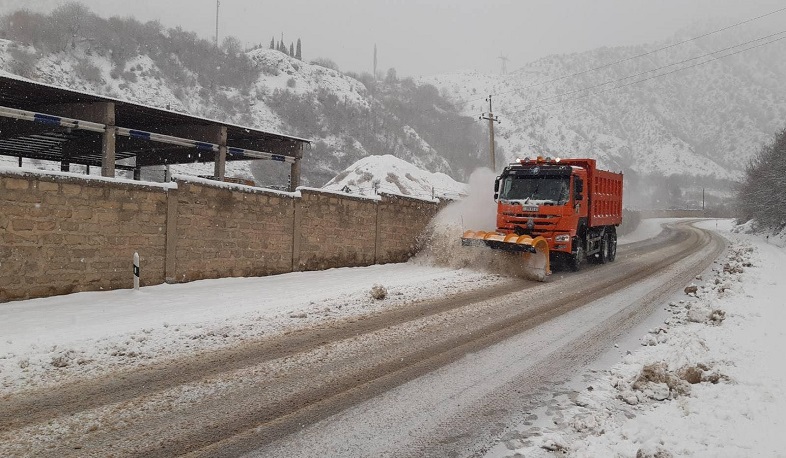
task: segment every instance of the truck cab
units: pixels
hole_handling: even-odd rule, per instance
[[[595,161],[590,159],[574,159],[564,160],[539,157],[535,159],[523,159],[508,165],[496,180],[494,197],[497,203],[497,231],[501,233],[543,237],[548,243],[553,262],[566,264],[574,270],[586,259],[597,260],[605,262],[616,255],[616,227],[621,221],[621,191],[622,175],[595,169]],[[619,201],[619,205],[605,205],[612,200]],[[601,186],[604,179],[609,180],[609,186]],[[617,182],[618,177],[619,187],[611,186],[611,181]],[[618,214],[618,218],[610,213]]]

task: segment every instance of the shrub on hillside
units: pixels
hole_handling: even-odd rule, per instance
[[[8,69],[10,72],[23,77],[30,78],[35,75],[36,65],[39,58],[37,54],[18,48],[12,48],[10,51],[11,61]]]
[[[101,84],[103,79],[100,69],[96,66],[86,59],[80,59],[75,66],[74,70],[77,76],[86,81],[96,84]]]
[[[335,62],[330,59],[326,58],[317,58],[309,62],[313,65],[316,65],[337,71],[340,71],[338,66]]]

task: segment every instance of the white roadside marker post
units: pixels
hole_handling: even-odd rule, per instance
[[[140,268],[139,263],[140,265],[139,256],[137,252],[134,253],[133,262],[134,287],[134,290],[139,290]]]

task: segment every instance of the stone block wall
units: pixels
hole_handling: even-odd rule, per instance
[[[231,189],[179,181],[178,188],[170,191],[171,204],[176,205],[176,235],[169,245],[174,244],[175,259],[174,274],[167,275],[169,281],[181,282],[209,278],[248,276],[260,276],[292,271],[292,253],[295,197],[289,195],[269,193],[251,188]]]
[[[383,194],[383,198],[380,202],[378,208],[379,215],[378,224],[377,263],[400,262],[405,261],[415,253],[418,247],[418,237],[439,209],[435,203],[418,199]]]
[[[298,221],[297,228],[298,246],[295,252],[295,270],[319,270],[333,267],[370,265],[375,263],[375,255],[377,208],[377,201],[371,199],[320,192],[315,190],[300,190],[301,198],[295,203]]]
[[[158,185],[57,174],[0,171],[0,301],[48,296],[81,291],[129,288],[133,286],[132,265],[133,253],[138,252],[141,259],[141,286],[212,278],[258,276],[297,271],[404,261],[415,252],[418,236],[438,209],[438,205],[429,201],[386,195],[370,198],[305,189],[293,194],[194,179],[179,179],[176,184]]]
[[[166,235],[166,188],[125,183],[31,174],[26,176],[16,175],[0,176],[0,301],[29,297],[38,297],[90,290],[125,288],[133,286],[132,265],[133,253],[138,252],[145,268],[141,277],[141,285],[158,284],[163,275]]]

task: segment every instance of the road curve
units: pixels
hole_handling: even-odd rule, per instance
[[[73,456],[236,456],[248,453],[260,456],[313,456],[310,450],[328,455],[472,455],[478,453],[517,414],[541,387],[595,357],[614,339],[650,314],[660,299],[706,268],[726,246],[720,237],[682,223],[651,240],[620,247],[616,263],[591,267],[579,273],[556,274],[551,282],[537,283],[513,279],[498,287],[405,306],[358,318],[335,320],[225,350],[185,357],[151,367],[115,373],[51,389],[21,393],[0,405],[0,455]],[[366,422],[367,433],[351,436],[362,427],[345,414],[460,364],[467,358],[523,338],[535,339],[527,344],[528,352],[514,352],[520,360],[509,363],[521,369],[500,377],[499,383],[475,383],[459,389],[461,393],[477,390],[468,398],[461,397],[464,405],[453,409],[437,402],[432,410],[441,412],[423,421],[423,404],[450,396],[451,390],[444,386],[429,398],[409,406],[411,426],[387,419],[386,427],[372,428],[380,416]],[[557,322],[576,319],[587,320],[566,334]],[[560,339],[537,337],[552,327]],[[324,431],[331,431],[332,449],[325,442]],[[333,426],[329,420],[334,417],[344,417]],[[349,436],[339,438],[343,427]],[[500,371],[489,366],[485,372]],[[384,436],[370,441],[370,435]]]

